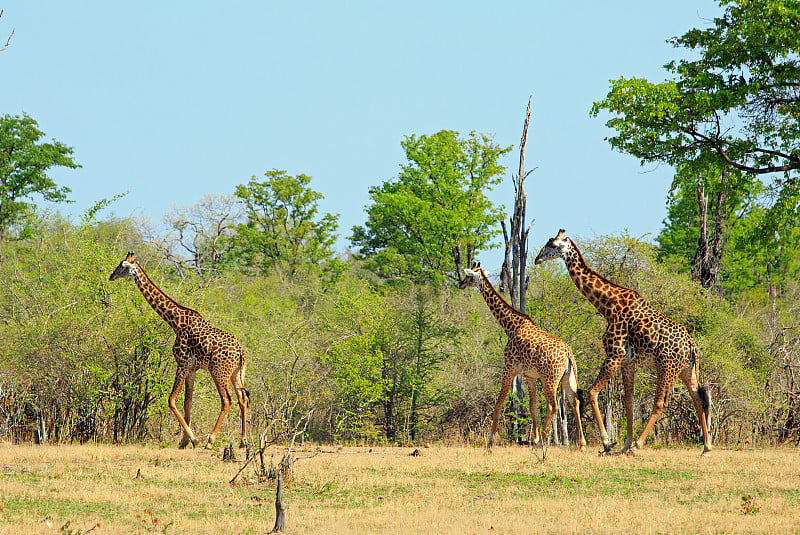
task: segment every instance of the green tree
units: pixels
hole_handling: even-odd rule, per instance
[[[44,133],[38,129],[38,123],[26,114],[15,116],[5,114],[0,119],[0,260],[2,260],[2,244],[11,229],[22,221],[32,212],[34,205],[25,201],[35,194],[41,195],[44,200],[52,202],[60,202],[67,201],[67,195],[71,190],[66,187],[58,187],[52,179],[47,176],[47,172],[51,167],[60,166],[74,168],[81,167],[72,160],[72,149],[57,141],[50,143],[39,143]]]
[[[607,140],[615,148],[640,158],[642,163],[663,162],[674,165],[682,172],[693,166],[695,181],[712,167],[751,175],[729,199],[744,199],[752,188],[753,175],[759,175],[770,189],[762,204],[766,210],[749,241],[773,250],[786,249],[789,237],[785,230],[798,225],[800,148],[800,3],[796,0],[720,0],[725,12],[706,30],[694,29],[670,40],[675,47],[689,50],[691,59],[668,62],[665,68],[672,78],[659,84],[636,78],[614,80],[606,99],[593,104],[592,113],[595,117],[603,110],[613,115],[606,124],[617,132]]]
[[[316,265],[330,259],[333,254],[332,247],[335,241],[338,215],[325,214],[318,218],[318,201],[324,196],[308,187],[311,177],[303,174],[292,176],[281,170],[274,169],[265,173],[266,180],[260,181],[253,177],[248,184],[237,186],[235,194],[243,202],[247,221],[237,226],[238,253],[246,265],[256,267],[264,272],[277,265],[284,264],[293,275],[301,265]]]
[[[457,132],[444,130],[429,136],[407,136],[401,144],[408,160],[395,180],[370,188],[371,205],[366,207],[368,217],[364,227],[355,226],[350,240],[368,259],[368,267],[386,277],[409,275],[417,281],[445,276],[459,281],[462,263],[470,264],[477,253],[497,246],[492,240],[499,233],[497,222],[504,218],[502,207],[495,207],[485,194],[501,181],[505,168],[497,161],[512,148],[503,148],[495,144],[485,135],[472,132],[467,139],[460,138]]]

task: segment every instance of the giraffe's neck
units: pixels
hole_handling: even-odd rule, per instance
[[[587,266],[576,244],[570,239],[572,245],[564,258],[569,274],[579,290],[596,309],[606,318],[611,311],[613,302],[612,294],[620,287],[609,281]]]
[[[515,333],[519,324],[519,318],[521,314],[510,306],[497,292],[484,274],[481,274],[481,279],[480,292],[487,304],[490,310],[500,325],[509,337]]]
[[[132,277],[145,299],[160,317],[178,333],[180,320],[185,314],[188,309],[179,305],[154,284],[150,279],[139,263],[135,261],[136,269]]]

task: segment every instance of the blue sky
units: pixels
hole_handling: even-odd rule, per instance
[[[156,225],[171,207],[193,205],[205,193],[233,193],[235,186],[274,168],[312,176],[311,187],[324,195],[321,211],[340,214],[338,249],[345,249],[352,226],[364,223],[369,187],[396,177],[404,158],[400,143],[407,134],[430,134],[443,129],[490,134],[499,145],[516,147],[504,160],[508,177],[489,197],[509,208],[514,200],[510,173],[518,168],[518,147],[528,95],[534,93],[525,166],[538,168],[527,180],[529,218],[534,218],[530,248],[535,251],[562,226],[574,237],[627,232],[653,237],[661,227],[672,171],[668,166],[640,166],[636,158],[612,151],[606,140],[605,117],[590,118],[591,104],[607,95],[612,78],[637,76],[660,82],[667,75],[661,66],[680,53],[665,41],[694,27],[706,27],[722,10],[711,1],[535,2],[170,2],[148,3],[94,2],[46,2],[14,0],[2,2],[1,41],[15,28],[9,48],[0,54],[0,114],[30,114],[47,136],[71,146],[81,169],[52,171],[56,183],[70,187],[75,203],[57,207],[75,219],[97,200],[130,191],[112,205],[114,215],[147,217]],[[499,269],[501,252],[482,255],[484,268]]]

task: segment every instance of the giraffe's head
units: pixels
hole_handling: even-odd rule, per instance
[[[459,289],[472,288],[480,288],[481,280],[482,276],[480,275],[485,272],[481,269],[479,264],[473,264],[472,269],[464,268],[465,276],[459,285]]]
[[[120,278],[131,278],[137,270],[134,260],[134,252],[129,252],[112,273],[109,278],[110,282]]]
[[[549,240],[541,249],[535,260],[535,264],[539,264],[546,261],[558,258],[565,258],[572,245],[571,240],[565,236],[565,229],[560,229],[557,235]]]

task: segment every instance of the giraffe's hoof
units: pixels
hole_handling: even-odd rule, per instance
[[[603,450],[602,450],[597,453],[601,456],[607,455],[611,455],[613,454],[612,450],[617,444],[618,443],[615,441],[608,444],[604,444],[603,446]]]

